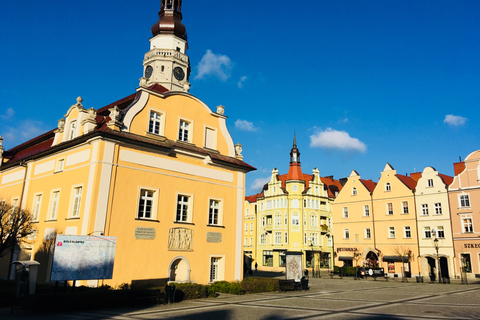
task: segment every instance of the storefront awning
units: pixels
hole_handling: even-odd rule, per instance
[[[384,262],[407,262],[409,261],[409,257],[407,256],[403,256],[397,255],[399,256],[384,256],[383,259]]]
[[[351,256],[339,256],[338,259],[340,261],[352,261],[353,259],[353,257]]]

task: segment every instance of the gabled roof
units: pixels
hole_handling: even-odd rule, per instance
[[[452,184],[452,183],[454,179],[455,178],[444,174],[438,173],[440,174],[438,174],[445,184],[448,185]]]
[[[373,192],[377,184],[377,182],[375,182],[370,179],[369,180],[359,179],[362,184],[371,192]]]
[[[416,181],[410,177],[404,175],[396,174],[396,177],[404,183],[409,189],[414,190],[417,184],[417,181]]]

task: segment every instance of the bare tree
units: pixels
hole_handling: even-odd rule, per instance
[[[5,202],[0,202],[0,257],[2,257],[13,250],[17,244],[28,242],[28,236],[33,234],[35,230],[32,226],[32,217],[29,211],[13,206]]]
[[[406,276],[405,265],[407,263],[413,260],[414,258],[410,249],[402,246],[403,247],[395,247],[394,246],[393,251],[396,255],[400,256],[402,265],[402,282],[408,282],[408,280]]]

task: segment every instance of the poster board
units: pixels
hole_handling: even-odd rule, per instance
[[[285,253],[286,259],[286,279],[292,279],[296,281],[300,281],[303,275],[302,252],[290,252],[286,251]]]
[[[50,278],[51,281],[85,280],[112,279],[116,244],[116,237],[76,235],[57,235],[55,240],[53,260]]]

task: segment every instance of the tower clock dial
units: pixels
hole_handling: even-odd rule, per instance
[[[174,77],[179,81],[183,80],[185,78],[185,74],[184,70],[180,67],[175,67],[173,70]]]
[[[145,70],[145,78],[149,79],[152,75],[153,71],[152,65],[151,67],[150,65],[146,67]]]

